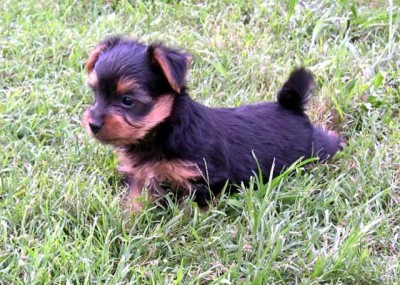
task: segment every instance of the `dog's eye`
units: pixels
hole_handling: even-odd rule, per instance
[[[130,107],[134,104],[134,100],[131,97],[125,96],[122,99],[122,104],[126,107]]]

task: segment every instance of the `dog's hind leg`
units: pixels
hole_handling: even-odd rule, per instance
[[[334,156],[337,152],[343,149],[344,139],[340,135],[333,131],[325,131],[321,128],[315,127],[313,131],[313,153],[323,161],[325,161],[330,158]]]

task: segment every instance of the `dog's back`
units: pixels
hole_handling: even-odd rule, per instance
[[[305,112],[306,105],[308,101],[310,92],[314,84],[313,78],[310,72],[302,68],[294,71],[278,93],[277,102],[267,102],[242,106],[235,108],[208,108],[197,104],[195,110],[202,109],[199,111],[190,113],[198,115],[196,122],[189,125],[196,125],[196,130],[200,130],[203,136],[199,136],[198,142],[203,138],[207,138],[207,142],[198,144],[202,146],[196,148],[196,152],[190,151],[194,160],[199,161],[198,165],[202,166],[203,159],[208,162],[207,168],[211,175],[225,177],[236,183],[247,180],[260,165],[264,177],[268,178],[273,167],[273,175],[278,175],[283,169],[288,167],[300,158],[306,159],[316,155],[322,162],[333,156],[340,149],[341,137],[333,132],[327,132],[313,125]],[[221,161],[216,164],[209,163],[213,161]],[[258,167],[255,160],[257,159]]]

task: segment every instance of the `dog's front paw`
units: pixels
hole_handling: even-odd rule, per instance
[[[137,198],[139,197],[132,198],[130,197],[126,197],[128,198],[125,198],[122,204],[123,204],[122,206],[125,213],[129,214],[134,213],[139,213],[143,207],[142,203],[139,202]]]

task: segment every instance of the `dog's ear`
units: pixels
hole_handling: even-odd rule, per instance
[[[90,74],[93,70],[98,59],[101,53],[102,52],[103,52],[109,48],[116,45],[123,40],[121,37],[117,36],[113,37],[110,37],[105,40],[96,46],[90,54],[86,62],[85,68],[88,74]]]
[[[193,59],[193,56],[188,53],[184,53],[170,48],[165,47],[160,44],[151,44],[148,49],[148,54],[152,63],[159,67],[167,80],[172,89],[178,93],[180,92],[182,87],[184,84],[187,72],[190,66]]]
[[[89,55],[89,56],[86,62],[85,68],[88,74],[89,74],[93,71],[95,64],[99,57],[100,53],[107,49],[107,45],[103,43],[102,43],[98,45],[97,45]]]

